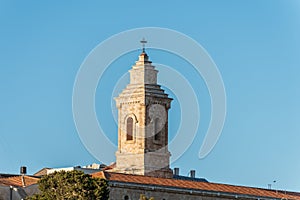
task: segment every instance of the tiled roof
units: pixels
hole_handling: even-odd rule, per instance
[[[115,162],[111,164],[110,165],[105,167],[105,168],[102,169],[105,170],[110,170],[116,167],[116,163]]]
[[[14,176],[5,178],[0,178],[0,185],[11,186],[19,187],[28,186],[34,184],[36,184],[38,182],[39,178],[27,176],[23,176],[23,179],[21,175],[18,176]]]
[[[37,176],[42,176],[47,175],[47,171],[53,168],[43,168],[34,174],[32,175]]]
[[[270,190],[258,188],[231,185],[214,183],[201,182],[185,180],[172,179],[151,177],[150,176],[134,175],[117,173],[113,172],[102,171],[92,174],[93,177],[97,177],[106,179],[112,181],[130,183],[146,185],[152,185],[150,186],[156,185],[158,186],[169,187],[187,189],[216,192],[233,194],[244,195],[256,196],[263,197],[282,198],[289,199],[300,199],[299,193],[286,192],[280,191]]]

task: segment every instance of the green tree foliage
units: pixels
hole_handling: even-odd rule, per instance
[[[93,178],[89,175],[82,173],[84,172],[73,170],[75,171],[61,171],[50,174],[45,176],[40,179],[38,183],[39,185],[40,193],[26,199],[30,200],[107,200],[109,197],[109,193],[108,184],[106,180],[97,178]]]

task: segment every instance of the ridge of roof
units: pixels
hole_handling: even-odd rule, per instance
[[[42,176],[47,174],[47,170],[53,169],[51,168],[45,167],[41,169],[33,174],[35,176]]]
[[[116,166],[116,162],[115,162],[113,163],[112,163],[104,168],[102,169],[105,170],[110,170],[115,168]]]

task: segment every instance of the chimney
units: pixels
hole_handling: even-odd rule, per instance
[[[174,168],[174,175],[179,175],[179,168]]]
[[[26,166],[21,166],[20,169],[20,173],[21,175],[25,175],[27,173],[27,169]]]
[[[190,170],[190,176],[191,178],[195,178],[195,174],[197,172],[194,170]]]

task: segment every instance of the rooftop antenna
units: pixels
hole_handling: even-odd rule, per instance
[[[277,187],[273,189],[276,189],[276,193],[278,193]],[[274,184],[278,181],[274,180],[273,183]]]
[[[268,189],[270,189],[271,191],[272,187],[272,183],[274,184],[278,181],[274,180],[273,182],[269,184],[268,185]],[[277,193],[277,190],[276,191]]]
[[[271,188],[272,184],[268,184],[268,189],[271,190]]]
[[[147,42],[144,37],[140,42],[142,45],[142,52],[145,53],[145,45]]]

